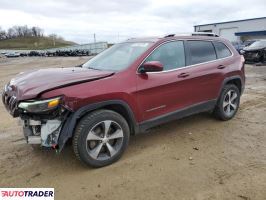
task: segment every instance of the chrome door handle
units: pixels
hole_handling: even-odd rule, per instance
[[[216,68],[219,69],[223,69],[227,66],[221,65],[220,65]]]
[[[177,76],[180,78],[184,78],[189,76],[189,74],[187,73],[182,73]]]

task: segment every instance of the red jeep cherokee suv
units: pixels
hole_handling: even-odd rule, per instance
[[[55,68],[36,70],[20,73],[5,86],[2,96],[3,103],[13,117],[20,117],[23,121],[23,132],[28,143],[57,149],[61,151],[67,141],[71,138],[74,151],[77,157],[86,164],[95,167],[101,167],[117,161],[122,155],[128,144],[130,135],[135,135],[160,124],[194,114],[199,112],[212,111],[216,117],[222,120],[228,120],[234,117],[239,107],[240,96],[243,91],[245,82],[244,65],[244,60],[227,40],[218,37],[196,36],[180,36],[170,35],[163,38],[151,38],[131,39],[115,45],[96,56],[81,66],[69,68]]]

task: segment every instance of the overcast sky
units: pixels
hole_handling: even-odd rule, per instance
[[[163,35],[167,33],[185,32],[189,32],[193,31],[193,25],[205,23],[217,22],[266,16],[266,5],[265,0],[175,0],[0,0],[0,27],[6,29],[14,25],[19,25],[38,26],[44,29],[46,34],[56,33],[68,40],[74,41],[78,43],[87,43],[93,41],[93,33],[96,33],[96,41],[104,41],[115,42],[124,40],[131,37]]]

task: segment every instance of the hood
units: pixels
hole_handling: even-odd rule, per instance
[[[8,87],[13,96],[15,96],[17,100],[22,100],[34,98],[41,93],[45,91],[51,90],[57,88],[75,84],[94,80],[110,76],[115,73],[108,71],[102,71],[84,68],[75,67],[77,68],[71,67],[73,68],[56,68],[42,69],[25,72],[20,73],[14,78],[10,82]]]

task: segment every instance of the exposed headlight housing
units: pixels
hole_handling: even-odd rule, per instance
[[[243,54],[246,52],[244,50],[240,50],[240,54],[244,55]]]
[[[31,113],[35,113],[46,112],[54,109],[58,107],[60,103],[60,97],[55,97],[57,98],[47,99],[48,100],[31,101],[23,102],[19,103],[18,108],[20,108],[26,111]]]

